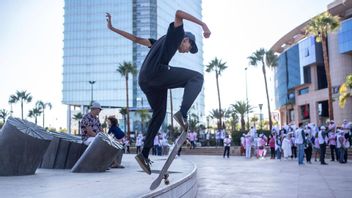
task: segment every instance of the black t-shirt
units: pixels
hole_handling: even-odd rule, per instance
[[[166,35],[162,36],[161,38],[156,41],[152,39],[149,39],[152,44],[151,48],[142,65],[139,76],[139,80],[146,80],[153,77],[157,73],[162,71],[167,68],[170,61],[176,52],[182,41],[184,37],[184,30],[182,25],[178,27],[174,27],[174,22],[170,23],[170,24]]]

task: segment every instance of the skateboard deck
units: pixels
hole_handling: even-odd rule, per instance
[[[187,131],[183,131],[180,135],[176,140],[169,154],[167,159],[162,168],[158,176],[152,183],[150,187],[150,190],[153,190],[157,188],[160,184],[163,179],[166,180],[163,182],[167,185],[170,183],[168,179],[169,175],[168,170],[176,156],[180,147],[182,146],[185,141],[187,137]]]

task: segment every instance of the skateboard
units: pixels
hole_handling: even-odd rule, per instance
[[[150,187],[150,190],[153,190],[157,188],[160,184],[163,179],[165,184],[165,185],[169,185],[170,182],[168,178],[169,178],[169,175],[168,170],[176,156],[180,147],[182,146],[185,141],[187,137],[187,131],[183,131],[174,143],[173,147],[171,149],[167,159],[160,172],[158,177],[154,180]]]

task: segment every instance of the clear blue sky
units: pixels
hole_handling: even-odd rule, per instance
[[[61,104],[62,96],[62,83],[63,29],[63,12],[64,1],[33,0],[29,1],[11,0],[2,0],[0,7],[0,64],[1,70],[0,109],[11,110],[7,102],[10,95],[14,94],[16,90],[27,90],[33,95],[33,102],[25,105],[25,115],[38,99],[53,103],[53,109],[45,115],[48,125],[56,127],[61,126],[66,127],[66,107]],[[212,33],[210,39],[204,39],[204,64],[206,64],[216,56],[226,62],[229,67],[224,73],[220,80],[222,101],[225,108],[236,101],[245,99],[245,74],[244,69],[248,64],[247,57],[253,52],[262,47],[269,49],[275,42],[289,31],[321,12],[326,10],[327,6],[333,0],[260,0],[244,1],[222,0],[203,0],[203,21],[207,23]],[[259,68],[248,68],[248,94],[250,103],[255,106],[260,103],[266,104],[262,73]],[[216,89],[213,74],[205,74],[205,94],[206,114],[212,109],[217,108],[217,102]],[[13,107],[14,116],[20,116],[20,105],[18,104]]]

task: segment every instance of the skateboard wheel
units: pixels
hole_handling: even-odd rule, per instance
[[[164,185],[169,185],[170,183],[171,182],[167,179],[165,179],[164,183],[166,184]]]

